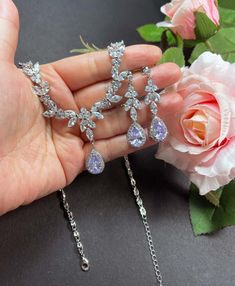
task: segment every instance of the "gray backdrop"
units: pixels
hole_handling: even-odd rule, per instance
[[[40,286],[44,285],[51,286],[146,286],[155,285],[155,279],[142,225],[130,189],[121,158],[107,165],[103,175],[94,176],[84,173],[77,178],[72,185],[67,188],[69,200],[79,225],[86,252],[91,261],[91,269],[89,273],[84,273],[80,270],[79,261],[67,223],[59,206],[57,195],[53,194],[28,206],[20,208],[0,218],[0,286]],[[173,286],[191,285],[198,286],[228,286],[235,285],[234,261],[235,247],[235,228],[228,228],[209,237],[194,237],[191,228],[188,210],[188,183],[181,173],[172,167],[154,159],[153,155],[156,147],[131,156],[131,160],[140,189],[148,212],[154,240],[157,245],[161,268],[166,285]],[[126,44],[141,43],[141,40],[135,31],[136,27],[149,22],[158,22],[162,17],[159,11],[160,5],[167,1],[149,0],[121,0],[117,1],[105,0],[43,0],[39,1],[15,0],[21,15],[21,32],[17,60],[38,60],[42,63],[69,56],[68,50],[80,46],[79,35],[83,35],[87,41],[91,41],[102,47],[112,41],[124,39]]]

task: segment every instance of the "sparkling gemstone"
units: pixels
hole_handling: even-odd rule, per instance
[[[47,110],[43,112],[43,116],[49,118],[54,117],[55,116],[55,112],[52,110]]]
[[[135,108],[133,106],[130,111],[130,115],[132,120],[135,121],[137,121],[137,112]]]
[[[122,81],[126,79],[129,74],[129,71],[124,71],[120,73],[119,76],[119,81]]]
[[[166,137],[168,133],[167,128],[163,120],[158,117],[154,117],[151,123],[150,130],[150,136],[153,140],[158,141],[163,141]]]
[[[121,58],[119,57],[123,56],[125,49],[124,43],[122,40],[121,42],[111,43],[110,46],[108,46],[109,55],[114,58]]]
[[[94,133],[93,132],[90,128],[86,128],[86,135],[89,141],[92,141],[94,137]]]
[[[101,112],[93,111],[92,114],[95,118],[99,119],[103,119],[104,117]]]
[[[156,115],[158,110],[157,105],[155,102],[151,102],[150,107],[150,111],[151,109],[152,114]]]
[[[109,101],[113,103],[117,103],[121,101],[120,100],[123,98],[121,96],[117,95],[112,95],[114,96],[110,96],[108,99]]]
[[[100,153],[94,149],[93,148],[90,154],[89,154],[87,159],[86,162],[86,167],[89,173],[90,172],[92,174],[99,174],[103,172],[105,165],[104,161]]]
[[[135,121],[130,127],[127,133],[127,139],[129,144],[133,147],[138,148],[144,145],[146,141],[146,137],[144,129],[137,123]]]
[[[77,120],[77,117],[72,117],[68,122],[68,127],[70,128],[75,126],[77,122],[78,118]]]

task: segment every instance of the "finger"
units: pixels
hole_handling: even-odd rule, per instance
[[[105,119],[96,122],[97,126],[94,132],[95,140],[100,140],[114,137],[122,134],[126,134],[128,129],[132,122],[130,118],[129,112],[125,112],[122,107],[118,107],[104,112]],[[177,111],[182,106],[183,100],[181,96],[177,93],[169,93],[162,96],[159,105],[158,116],[164,120],[168,115],[173,113]],[[138,122],[144,128],[149,126],[152,117],[149,106],[143,105],[143,109],[138,111]]]
[[[93,104],[103,99],[105,95],[105,90],[110,85],[110,80],[105,82],[101,82],[87,87],[79,90],[74,93],[74,98],[77,106],[82,106],[90,109]],[[165,88],[173,84],[178,81],[181,75],[180,69],[176,64],[172,63],[167,63],[157,66],[155,66],[152,70],[151,74],[154,81],[159,88]],[[135,73],[133,79],[133,84],[140,97],[144,95],[144,90],[146,83],[146,76],[144,76],[140,73]],[[124,83],[120,89],[118,93],[119,95],[123,96],[127,89],[127,83]]]
[[[127,143],[126,135],[118,135],[118,136],[108,139],[101,140],[96,142],[95,145],[96,150],[101,154],[105,162],[111,161],[112,160],[126,155],[137,151],[137,149],[130,146],[128,142]],[[142,147],[138,148],[138,150],[142,150],[157,143],[148,138],[146,142]],[[86,159],[91,150],[91,146],[89,143],[85,145],[84,150],[86,157]],[[147,133],[147,130],[144,131]]]
[[[11,0],[1,0],[0,3],[0,61],[4,61],[13,63],[14,62],[15,52],[17,47],[19,30],[19,17],[17,8]]]
[[[63,79],[72,91],[74,91],[97,82],[106,80],[111,78],[111,61],[107,51],[100,51],[82,55],[70,57],[53,63],[51,64],[56,71]],[[155,64],[161,57],[161,51],[158,47],[151,45],[136,45],[127,47],[125,53],[123,57],[122,62],[120,69],[123,70],[133,70],[138,69],[143,66],[151,66]]]

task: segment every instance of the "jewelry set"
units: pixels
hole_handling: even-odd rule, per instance
[[[96,150],[94,133],[96,126],[96,121],[104,119],[103,111],[111,107],[115,104],[122,102],[123,109],[130,114],[131,124],[126,135],[128,143],[134,148],[138,148],[142,146],[146,143],[148,133],[150,138],[157,142],[163,141],[167,135],[167,128],[162,119],[157,116],[158,110],[157,104],[160,100],[160,94],[156,85],[155,85],[151,76],[151,70],[148,66],[143,68],[142,73],[146,78],[147,82],[145,89],[145,96],[140,98],[133,84],[133,72],[126,70],[120,72],[120,68],[125,49],[124,41],[112,43],[107,48],[112,64],[111,75],[112,81],[106,90],[104,98],[101,101],[94,103],[90,110],[82,107],[77,111],[71,110],[65,110],[59,107],[49,94],[50,88],[49,83],[43,80],[41,75],[39,62],[34,64],[30,61],[26,63],[20,63],[20,67],[25,75],[30,78],[33,84],[32,88],[33,93],[37,95],[46,108],[43,113],[43,117],[67,120],[68,127],[71,128],[78,124],[82,133],[84,133],[91,144],[91,150],[86,160],[86,169],[92,174],[99,174],[103,172],[105,164],[101,154]],[[157,283],[162,286],[163,284],[161,275],[149,225],[146,212],[135,181],[128,157],[124,157],[127,174],[129,178],[144,227],[153,265]],[[70,224],[79,254],[81,258],[81,267],[83,271],[88,271],[90,266],[89,261],[85,255],[79,232],[68,202],[66,196],[65,191],[61,188],[60,193],[61,202]],[[138,122],[138,112],[145,105],[149,106],[152,117],[150,127],[146,131]],[[127,89],[123,96],[118,94],[119,90],[125,81],[128,84]]]

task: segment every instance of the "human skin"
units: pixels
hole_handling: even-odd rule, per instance
[[[91,146],[84,136],[80,133],[79,126],[68,128],[65,122],[54,119],[47,119],[42,116],[43,107],[36,95],[32,94],[31,83],[14,64],[14,58],[18,40],[19,26],[19,18],[17,9],[11,0],[0,0],[0,129],[0,215],[47,195],[71,183],[77,175],[84,171],[85,159],[90,150]],[[43,65],[42,70],[43,79],[49,82],[51,87],[50,95],[61,108],[77,110],[81,107],[90,108],[92,104],[104,97],[105,88],[110,80],[111,63],[107,51],[101,51],[93,53],[71,57]],[[117,105],[104,112],[105,119],[97,122],[97,127],[95,131],[96,148],[102,155],[105,161],[109,161],[134,151],[128,144],[125,135],[130,124],[129,115],[123,111],[121,105]],[[153,66],[161,57],[161,52],[159,48],[151,45],[137,45],[127,47],[120,69],[137,70],[144,66]],[[178,81],[180,77],[180,70],[174,63],[168,63],[152,68],[152,76],[159,88],[164,88]],[[182,102],[181,96],[176,93],[168,93],[163,96],[159,105],[159,116],[164,119],[168,114],[177,110]],[[138,72],[134,72],[134,84],[140,95],[144,95],[144,86],[146,79]],[[139,123],[145,127],[149,126],[151,117],[146,106],[139,113]],[[148,140],[143,148],[153,145],[154,141]],[[123,94],[124,90],[119,93]]]

